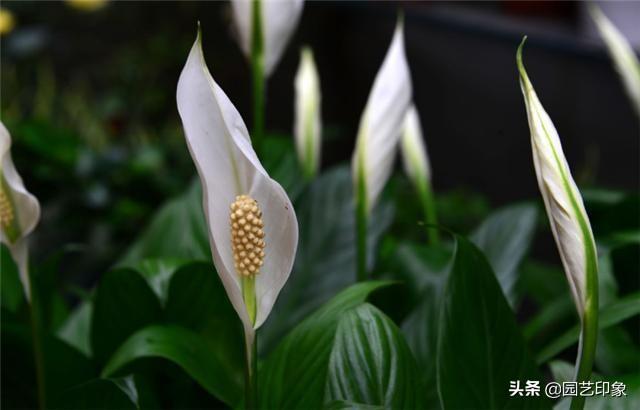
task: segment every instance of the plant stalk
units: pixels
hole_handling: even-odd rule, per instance
[[[366,199],[366,187],[363,178],[358,178],[357,187],[355,214],[356,220],[357,270],[357,282],[362,282],[367,280],[367,240],[368,218],[368,213]]]
[[[31,301],[29,308],[30,313],[32,336],[34,358],[36,370],[36,375],[39,409],[43,410],[47,408],[46,401],[46,390],[44,364],[44,353],[41,334],[42,325],[41,318],[41,311],[39,301],[39,295],[32,279],[27,265],[26,267]]]
[[[250,410],[258,409],[258,384],[257,375],[258,377],[257,368],[257,333],[254,331],[252,340],[245,335],[245,394],[245,409]]]
[[[431,184],[427,181],[418,181],[417,188],[421,203],[422,209],[427,227],[428,242],[432,245],[437,245],[440,243],[439,232],[435,226],[438,224],[436,207],[433,192],[431,188]]]
[[[251,62],[253,93],[253,145],[260,150],[264,135],[265,94],[264,52],[264,40],[262,34],[262,24],[261,1],[257,0],[252,2],[252,29],[251,52]]]
[[[587,303],[582,321],[582,327],[581,331],[576,369],[576,382],[589,381],[591,376],[594,360],[596,348],[598,332],[598,299],[597,282],[595,287],[595,292],[590,294],[591,298]],[[579,395],[572,398],[570,410],[582,410],[584,407],[586,396]]]

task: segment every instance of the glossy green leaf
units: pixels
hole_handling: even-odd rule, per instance
[[[185,263],[185,261],[178,259],[146,259],[132,265],[132,268],[140,273],[147,281],[152,290],[154,291],[162,303],[165,304],[167,300],[167,296],[170,282],[174,274],[179,267]]]
[[[126,410],[139,408],[135,401],[136,397],[132,397],[130,392],[124,389],[115,381],[103,379],[96,379],[67,390],[59,397],[54,401],[53,409],[77,410],[95,409],[96,410]]]
[[[366,282],[354,285],[342,291],[321,308],[303,321],[291,331],[265,361],[259,371],[259,399],[263,408],[294,409],[320,409],[324,401],[326,385],[327,369],[335,335],[341,317],[350,310],[359,307],[371,292],[389,284],[389,282]]]
[[[456,247],[453,263],[446,287],[441,313],[438,346],[438,386],[442,407],[446,409],[477,408],[550,408],[544,397],[510,397],[508,389],[510,381],[543,380],[529,353],[512,312],[486,258],[473,244],[461,237],[456,237]]]
[[[323,174],[311,184],[295,206],[298,222],[300,228],[298,249],[292,273],[279,298],[266,324],[261,331],[261,344],[265,351],[271,350],[275,343],[304,318],[328,300],[339,291],[355,281],[356,269],[355,226],[351,175],[348,168],[340,167]],[[368,235],[370,266],[374,264],[375,249],[382,234],[389,226],[393,212],[389,206],[382,204],[374,210]]]
[[[333,401],[323,407],[323,410],[382,410],[385,408],[382,406],[368,405],[364,404],[345,401]]]
[[[91,344],[90,340],[91,322],[93,311],[93,304],[89,301],[85,301],[80,304],[67,318],[57,332],[58,337],[89,357],[91,356]]]
[[[120,261],[120,265],[130,266],[144,259],[182,259],[211,260],[208,232],[202,208],[201,188],[198,181],[194,180],[188,190],[182,195],[167,202],[154,216],[151,222],[128,250]]]
[[[97,288],[94,300],[93,317],[91,331],[91,350],[99,364],[103,364],[124,341],[132,334],[142,328],[159,321],[162,315],[160,302],[143,277],[136,271],[129,269],[117,269],[106,273],[102,278]]]
[[[602,330],[608,328],[640,313],[640,293],[636,293],[620,299],[601,309],[599,316],[599,329]],[[537,363],[544,363],[558,354],[578,341],[580,332],[580,324],[576,325],[551,342],[537,354]]]
[[[209,345],[203,337],[183,327],[172,325],[155,325],[142,329],[133,335],[116,351],[102,371],[103,378],[112,376],[137,360],[145,358],[161,358],[169,360],[177,364],[210,393],[231,406],[237,404],[242,394],[242,379],[227,373],[225,366],[216,355],[211,354]],[[238,343],[244,343],[241,339]]]
[[[495,273],[505,295],[512,306],[515,301],[515,286],[518,279],[518,267],[526,254],[533,238],[537,221],[538,212],[535,206],[531,204],[522,204],[506,207],[491,214],[470,236],[471,241],[482,250],[489,261]]]
[[[367,303],[343,313],[337,329],[330,358],[327,380],[326,400],[340,400],[397,409],[423,408],[422,404],[418,370],[415,361],[409,348],[395,324],[378,309]]]
[[[166,317],[168,322],[185,327],[201,335],[208,345],[209,354],[215,356],[227,378],[236,381],[241,381],[243,376],[244,362],[244,335],[241,324],[237,314],[229,301],[214,267],[211,263],[190,263],[179,268],[172,277],[169,288],[166,309]]]
[[[427,407],[432,408],[439,407],[436,377],[436,364],[438,329],[440,313],[440,308],[451,257],[451,250],[418,245],[402,244],[398,248],[393,258],[397,261],[394,271],[399,276],[405,279],[409,287],[414,288],[420,291],[414,307],[402,324],[402,331],[419,365],[420,370],[419,377],[423,386],[423,399]]]

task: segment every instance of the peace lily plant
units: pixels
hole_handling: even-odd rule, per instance
[[[0,122],[0,231],[0,242],[7,246],[18,268],[24,294],[30,303],[29,307],[32,330],[33,347],[36,370],[37,387],[40,409],[45,407],[44,357],[40,334],[41,326],[37,293],[29,271],[28,257],[28,237],[40,220],[40,205],[36,197],[27,191],[23,182],[14,165],[10,151],[12,142],[10,134],[2,122]]]
[[[623,35],[613,24],[602,11],[600,8],[593,4],[589,4],[589,11],[606,45],[615,67],[623,82],[628,95],[632,102],[637,115],[640,117],[640,63],[633,49],[627,40]]]
[[[376,77],[366,105],[360,121],[355,150],[352,159],[352,168],[356,208],[357,242],[358,253],[357,260],[357,277],[359,281],[366,279],[366,242],[368,218],[380,195],[392,171],[396,150],[401,134],[404,120],[410,103],[412,90],[410,73],[404,47],[403,22],[399,17],[392,41],[383,63]]]
[[[407,112],[404,122],[401,140],[401,150],[405,172],[407,174],[417,190],[421,203],[426,223],[431,226],[427,230],[431,244],[437,244],[439,241],[438,230],[433,228],[433,225],[437,225],[437,217],[434,198],[431,186],[431,167],[423,136],[419,115],[414,105],[412,105]]]
[[[321,96],[319,76],[315,63],[312,50],[306,47],[301,50],[300,64],[295,79],[295,98],[294,133],[298,158],[306,178],[311,179],[317,174],[320,163],[321,147],[321,134],[322,130],[321,119]]]
[[[520,86],[524,96],[531,135],[533,158],[538,182],[552,231],[572,293],[573,297],[582,324],[575,378],[578,382],[589,380],[592,370],[596,346],[598,327],[598,272],[597,255],[594,237],[581,195],[572,176],[557,132],[549,116],[544,109],[530,81],[522,61],[522,52],[526,36],[517,51],[517,63],[520,75]],[[572,399],[571,409],[582,409],[585,397],[581,395]]]
[[[253,138],[260,140],[264,133],[264,114],[265,80],[271,75],[285,50],[286,46],[294,31],[300,18],[303,7],[303,0],[232,0],[231,2],[235,23],[238,33],[240,46],[244,53],[250,60],[252,72],[254,112],[254,120]]]
[[[246,351],[246,406],[253,409],[256,404],[256,331],[266,320],[280,291],[289,277],[297,248],[298,226],[293,206],[283,188],[267,174],[257,157],[244,122],[237,110],[212,77],[204,59],[199,31],[179,80],[177,90],[177,103],[190,153],[198,171],[203,190],[203,206],[207,222],[214,264],[228,296],[244,326]]]

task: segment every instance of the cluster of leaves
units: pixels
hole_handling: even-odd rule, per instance
[[[419,221],[419,210],[386,199],[375,210],[368,239],[374,280],[355,285],[355,238],[352,183],[348,167],[331,168],[308,185],[299,179],[290,142],[272,138],[264,162],[271,175],[282,183],[295,205],[300,227],[300,241],[294,270],[271,315],[259,333],[259,402],[265,408],[550,408],[554,404],[543,397],[509,397],[508,387],[511,380],[567,380],[580,330],[562,270],[533,260],[528,252],[537,231],[546,229],[536,204],[512,205],[489,214],[467,237],[453,234],[440,246],[426,246],[422,227],[414,222],[415,241],[394,233],[411,229],[410,221]],[[101,275],[98,285],[72,311],[54,288],[60,255],[34,268],[42,316],[47,408],[208,408],[241,407],[243,398],[243,337],[240,323],[220,283],[211,260],[199,184],[195,181],[184,193],[165,204],[113,269]],[[585,196],[599,244],[601,275],[601,331],[594,378],[624,381],[627,386],[627,398],[588,399],[588,408],[634,408],[640,399],[638,328],[640,297],[637,280],[639,240],[637,217],[639,196],[589,190]],[[2,372],[3,405],[10,407],[35,407],[37,394],[27,308],[12,260],[2,248]],[[454,219],[459,210],[442,206],[442,220]]]

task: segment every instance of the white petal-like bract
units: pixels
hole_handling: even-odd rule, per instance
[[[260,163],[252,146],[247,129],[239,113],[229,99],[211,76],[205,62],[201,45],[199,32],[177,85],[177,103],[189,150],[196,166],[203,188],[203,205],[209,231],[211,249],[215,266],[231,302],[244,324],[247,331],[257,328],[266,320],[280,291],[289,277],[297,248],[298,228],[295,212],[287,195],[280,185],[268,175]],[[251,324],[242,294],[241,279],[234,266],[229,216],[230,206],[238,195],[248,195],[257,201],[262,212],[264,224],[265,256],[263,265],[255,279],[255,289],[257,304],[255,324]]]
[[[525,102],[530,130],[534,165],[539,186],[551,227],[568,281],[579,313],[582,317],[587,307],[594,303],[590,296],[597,293],[597,260],[595,243],[588,216],[585,210],[582,198],[572,176],[562,148],[558,134],[550,118],[542,106],[525,70],[522,60],[522,43],[518,50],[517,61],[520,74],[520,83]],[[589,291],[595,287],[595,292]]]
[[[317,171],[320,163],[321,147],[321,94],[319,77],[311,48],[304,48],[301,52],[300,64],[295,79],[295,103],[294,130],[297,154],[301,165],[307,176],[313,176]]]
[[[28,270],[28,260],[27,237],[34,229],[40,218],[40,206],[36,197],[27,191],[21,178],[14,165],[11,154],[11,137],[4,124],[0,121],[0,159],[1,163],[0,184],[1,218],[0,241],[7,245],[18,267],[24,291],[29,300],[30,293]]]
[[[622,79],[626,90],[633,103],[637,115],[640,117],[640,63],[631,46],[623,35],[597,6],[592,4],[589,8],[591,14],[612,58],[617,71]]]
[[[404,170],[414,183],[429,182],[431,177],[431,169],[427,151],[423,136],[419,115],[414,105],[411,105],[405,117],[401,141],[401,151],[403,159]]]
[[[304,4],[304,0],[232,0],[231,3],[239,37],[241,47],[246,56],[250,59],[252,47],[253,7],[258,6],[260,10],[264,56],[264,70],[267,77],[273,72],[298,24]]]
[[[355,150],[352,159],[352,167],[356,192],[360,192],[359,187],[364,187],[366,194],[366,206],[369,211],[373,208],[381,192],[391,173],[398,143],[401,135],[403,122],[411,100],[412,89],[410,73],[405,52],[402,20],[398,20],[394,36],[381,68],[377,75],[360,121]]]

